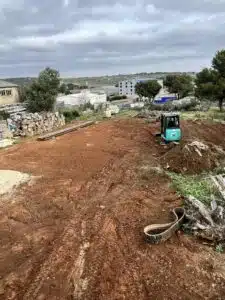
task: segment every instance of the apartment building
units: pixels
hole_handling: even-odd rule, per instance
[[[119,95],[125,95],[129,97],[138,97],[137,93],[136,95],[135,92],[135,87],[138,82],[153,80],[149,78],[145,78],[143,79],[132,79],[121,81],[119,82],[118,87],[118,91]],[[158,82],[162,87],[163,89],[163,80],[157,80]]]

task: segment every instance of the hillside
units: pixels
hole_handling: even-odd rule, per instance
[[[166,75],[171,74],[180,74],[183,72],[177,73],[172,73],[157,72],[155,73],[147,73],[125,74],[121,74],[109,76],[89,77],[74,77],[62,78],[63,81],[67,83],[72,82],[70,83],[75,83],[81,85],[85,85],[87,82],[89,86],[108,85],[114,85],[118,83],[119,81],[128,79],[136,77],[145,77],[143,78],[149,77],[153,79],[161,79],[165,77]],[[36,77],[19,77],[17,78],[6,78],[2,79],[19,85],[27,85],[31,83],[35,78]],[[189,74],[193,76],[196,74],[193,72],[189,72]]]

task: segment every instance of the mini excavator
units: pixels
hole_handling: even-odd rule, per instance
[[[179,114],[175,113],[163,113],[160,118],[161,128],[161,132],[156,134],[156,136],[160,136],[162,139],[164,143],[176,142],[180,142],[182,135],[180,125],[180,119]]]

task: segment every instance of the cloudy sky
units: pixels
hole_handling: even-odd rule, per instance
[[[225,0],[123,0],[0,0],[1,23],[0,58],[0,77],[32,76],[37,75],[39,71],[47,66],[57,68],[63,76],[91,76],[124,73],[170,71],[197,71],[204,66],[208,66],[216,50],[225,47]]]

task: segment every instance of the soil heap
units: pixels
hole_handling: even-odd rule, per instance
[[[215,145],[211,143],[204,143],[200,141],[193,141],[189,142],[184,142],[174,147],[167,152],[162,158],[161,162],[164,168],[177,173],[198,174],[204,171],[208,171],[220,166],[220,161],[225,157],[225,153],[222,148]]]

